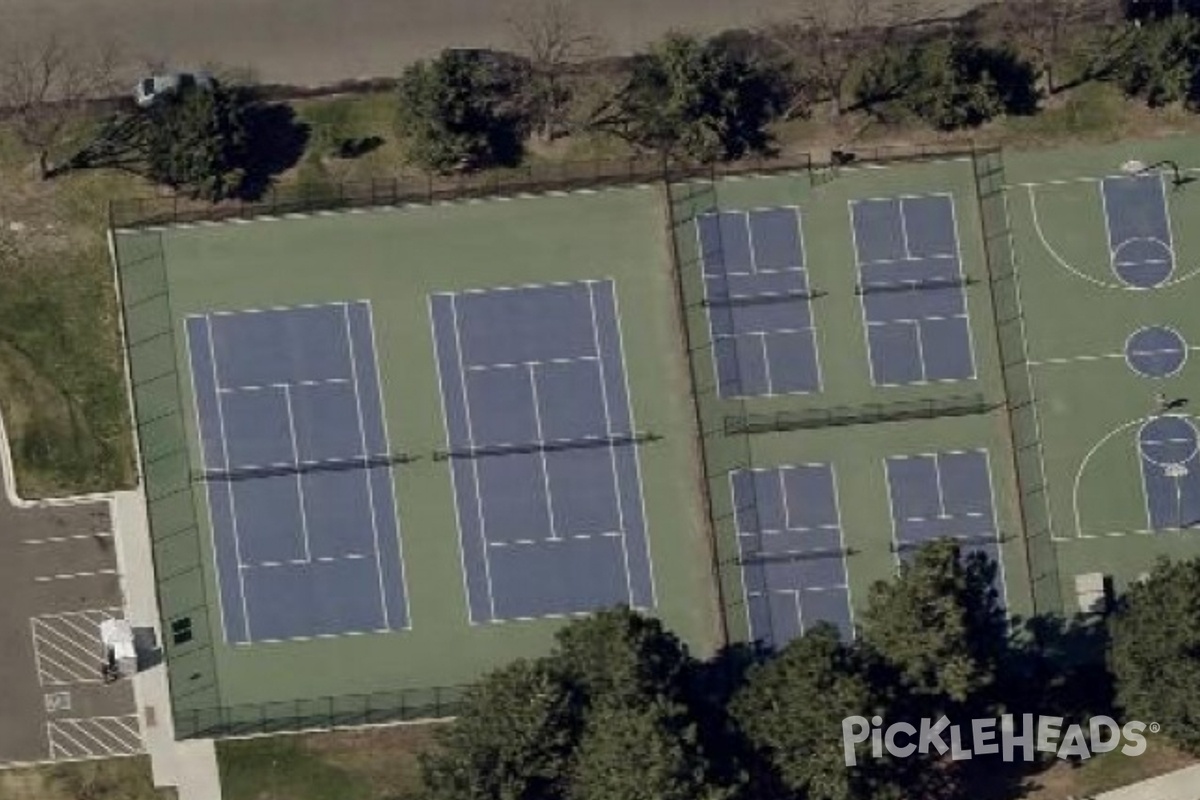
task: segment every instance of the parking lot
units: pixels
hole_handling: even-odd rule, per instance
[[[134,702],[129,682],[105,683],[101,675],[103,651],[99,636],[99,621],[121,615],[122,598],[108,504],[101,500],[16,507],[5,494],[0,494],[0,585],[5,588],[0,610],[0,673],[6,678],[0,686],[0,764],[129,755],[143,751]]]

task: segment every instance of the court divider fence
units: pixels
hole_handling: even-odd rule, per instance
[[[1024,318],[1005,187],[1003,152],[1000,147],[978,148],[972,158],[983,235],[984,251],[997,334],[997,342],[1004,388],[1023,533],[1023,550],[1030,582],[1034,614],[1061,613],[1063,606],[1056,552],[1053,540],[1037,405],[1029,366]]]
[[[717,182],[727,177],[789,173],[805,174],[814,185],[832,180],[847,163],[883,163],[971,158],[975,150],[969,141],[870,148],[815,159],[808,153],[719,164],[683,164],[652,157],[533,166],[501,173],[273,188],[260,200],[210,204],[173,194],[110,201],[109,222],[112,230],[147,229],[136,235],[115,235],[113,253],[122,313],[142,480],[146,494],[174,724],[179,739],[234,736],[448,718],[456,715],[470,687],[452,686],[247,704],[225,704],[220,687],[215,649],[220,643],[219,607],[206,572],[206,545],[196,492],[203,491],[189,449],[183,354],[178,344],[160,227],[284,215],[651,183],[664,187],[681,331],[687,353],[701,447],[702,493],[711,523],[707,532],[718,599],[721,644],[730,643],[729,618],[746,615],[737,544],[737,515],[730,486],[731,471],[753,468],[750,432],[727,433],[727,417],[747,418],[745,399],[720,396],[704,297],[703,265],[695,230],[695,216],[718,209]]]

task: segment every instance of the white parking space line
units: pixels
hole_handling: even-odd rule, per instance
[[[109,532],[97,532],[67,536],[63,536],[28,539],[21,540],[22,544],[30,545],[63,544],[78,541],[101,539],[113,539],[113,534]]]
[[[56,581],[74,580],[79,579],[109,576],[113,576],[117,574],[115,569],[107,568],[90,571],[84,571],[69,573],[58,573],[50,575],[35,576],[34,581],[42,583]]]
[[[144,751],[136,714],[121,716],[105,716],[55,719],[47,722],[47,738],[51,759],[80,759],[135,755]]]
[[[84,683],[102,683],[102,677],[99,672],[103,649],[99,633],[100,622],[119,616],[115,610],[89,610],[41,615],[30,620],[36,668],[41,686],[55,686]]]

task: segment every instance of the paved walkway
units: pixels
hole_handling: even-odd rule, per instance
[[[8,434],[0,417],[0,584],[6,591],[0,611],[0,670],[5,676],[0,697],[0,767],[64,759],[77,760],[149,753],[155,785],[177,787],[180,800],[220,800],[221,792],[215,749],[211,740],[175,742],[166,671],[161,663],[140,673],[131,681],[105,684],[98,678],[102,651],[97,624],[105,617],[124,617],[137,632],[153,629],[155,641],[161,642],[150,537],[143,495],[133,491],[29,501],[17,494]]]
[[[408,61],[438,53],[444,47],[512,47],[510,20],[524,0],[168,0],[88,0],[84,2],[56,2],[45,0],[4,0],[4,27],[27,43],[40,41],[53,30],[87,42],[103,38],[119,41],[133,59],[185,67],[211,62],[255,69],[260,80],[308,85],[327,84],[350,78],[395,76]],[[613,54],[631,51],[673,29],[707,32],[734,27],[752,27],[769,17],[806,5],[803,0],[576,0],[590,30],[606,39]],[[922,0],[928,7],[946,13],[958,12],[982,0]]]
[[[1095,800],[1200,800],[1200,765],[1196,765],[1131,785],[1096,796]]]

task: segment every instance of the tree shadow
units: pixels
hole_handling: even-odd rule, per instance
[[[256,103],[249,104],[245,112],[246,140],[243,154],[244,162],[241,166],[244,171],[244,177],[238,191],[239,198],[246,200],[258,200],[269,189],[278,175],[296,165],[303,156],[311,133],[309,125],[297,119],[294,109],[285,103]]]

